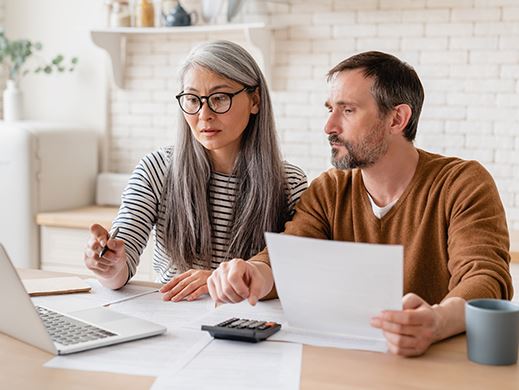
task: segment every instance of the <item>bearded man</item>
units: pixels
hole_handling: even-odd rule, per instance
[[[404,292],[402,310],[384,311],[372,319],[371,325],[382,330],[392,353],[407,356],[421,355],[435,342],[464,331],[464,300],[476,298],[494,298],[511,299],[513,291],[509,267],[509,238],[504,209],[492,177],[478,162],[435,154],[416,148],[414,142],[424,97],[423,87],[414,69],[394,56],[379,52],[365,52],[346,59],[329,71],[330,94],[325,104],[329,114],[324,130],[328,137],[332,151],[332,162],[335,167],[319,176],[301,197],[292,220],[285,225],[285,234],[324,239],[355,242],[404,245]],[[267,252],[265,250],[247,261],[237,259],[223,264],[209,277],[208,286],[211,295],[216,302],[238,302],[247,298],[252,305],[260,298],[276,294]],[[317,261],[327,261],[325,256]]]

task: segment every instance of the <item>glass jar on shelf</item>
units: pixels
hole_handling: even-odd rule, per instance
[[[129,4],[127,0],[119,0],[113,2],[111,6],[110,16],[109,21],[109,27],[131,27],[131,18]]]

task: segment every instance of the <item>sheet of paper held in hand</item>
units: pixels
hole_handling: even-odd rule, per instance
[[[381,331],[370,326],[370,319],[383,310],[400,310],[402,306],[403,282],[403,247],[395,245],[366,244],[306,238],[272,233],[266,233],[267,244],[277,290],[287,322],[280,331],[269,339],[299,342],[313,345],[379,351],[387,351],[387,346]]]

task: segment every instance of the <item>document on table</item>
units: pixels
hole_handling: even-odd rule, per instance
[[[158,376],[162,371],[175,372],[182,368],[208,344],[212,339],[207,332],[201,332],[200,326],[189,329],[180,329],[185,325],[198,319],[214,309],[214,303],[208,296],[196,301],[171,302],[162,300],[162,294],[155,292],[110,305],[110,309],[161,324],[168,328],[167,334],[157,337],[149,338],[111,346],[70,355],[55,357],[44,365],[47,367],[77,369],[81,370],[113,372],[130,374]]]
[[[306,343],[314,345],[380,351],[386,351],[386,343],[381,331],[370,326],[370,319],[384,310],[400,310],[402,306],[403,280],[403,246],[356,243],[314,239],[271,233],[266,233],[267,244],[277,290],[287,323],[280,332],[272,337],[271,340],[282,340]]]
[[[85,282],[92,287],[90,293],[70,294],[66,296],[50,296],[32,297],[33,304],[45,306],[52,309],[66,313],[79,310],[109,305],[113,303],[134,298],[146,294],[156,292],[157,288],[141,286],[129,284],[118,290],[112,290],[101,285],[99,281],[95,279],[86,279]]]
[[[195,301],[183,301],[177,302],[163,301],[161,293],[157,292],[152,294],[148,294],[131,300],[115,304],[110,306],[110,309],[126,314],[145,319],[165,326],[169,329],[179,328],[194,324],[188,328],[192,330],[200,331],[200,319],[213,311],[214,311],[214,303],[211,298],[207,295]]]
[[[168,331],[165,335],[125,343],[64,356],[55,357],[46,363],[45,367],[124,373],[138,375],[160,376],[155,388],[205,388],[209,382],[212,389],[270,388],[275,389],[299,389],[299,383],[302,348],[300,344],[278,343],[264,343],[254,344],[215,340],[199,328],[202,323],[220,322],[218,318],[228,317],[230,312],[233,315],[266,318],[282,322],[282,311],[278,300],[258,303],[254,308],[245,302],[235,305],[223,305],[216,309],[212,300],[207,296],[197,301],[167,302],[162,300],[160,293],[154,292],[110,305],[112,310],[151,320],[168,327]],[[103,298],[93,301],[99,304],[107,301],[100,287]],[[64,301],[69,300],[72,296],[60,297]],[[78,301],[75,305],[86,303]],[[55,305],[60,306],[56,300]]]
[[[206,332],[177,329],[172,330],[168,329],[167,333],[161,336],[143,339],[86,351],[79,353],[55,357],[46,363],[44,367],[73,369],[91,371],[111,372],[137,375],[158,376],[165,372],[177,372],[184,366],[209,343],[213,340]]]
[[[156,380],[152,388],[153,390],[171,389],[196,390],[200,389],[225,390],[260,389],[299,390],[302,354],[302,345],[298,344],[271,342],[267,341],[257,343],[246,343],[237,341],[221,340],[214,340],[180,370],[167,370]]]

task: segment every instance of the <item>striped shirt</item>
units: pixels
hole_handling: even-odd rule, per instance
[[[153,257],[153,268],[157,274],[159,282],[165,283],[178,273],[174,266],[170,266],[170,259],[166,252],[165,237],[165,206],[163,202],[163,192],[166,172],[174,151],[172,147],[165,147],[146,155],[135,168],[123,193],[121,205],[112,227],[119,226],[120,230],[118,237],[125,242],[129,279],[135,275],[139,260],[152,230],[155,238],[155,245]],[[239,179],[233,176],[212,172],[209,184],[209,200],[211,212],[212,234],[212,251],[211,268],[215,270],[224,259],[230,238],[230,230],[235,199],[239,186]],[[307,187],[307,177],[301,169],[285,161],[284,165],[287,182],[287,192],[289,204],[289,210],[292,211],[301,194]],[[202,269],[207,267],[202,263],[194,261],[193,268]]]

